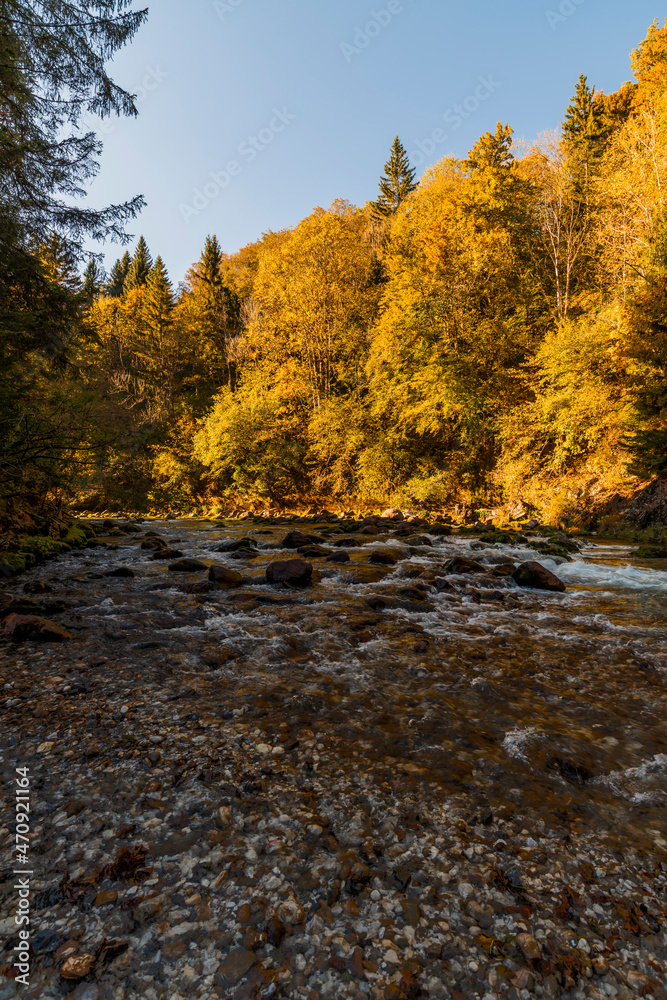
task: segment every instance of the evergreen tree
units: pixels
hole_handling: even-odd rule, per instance
[[[596,99],[595,90],[588,87],[586,75],[581,74],[573,97],[566,111],[562,127],[562,131],[565,148],[569,158],[575,182],[582,189],[586,191],[604,150],[607,130],[604,119],[604,103]]]
[[[94,132],[81,133],[78,126],[83,115],[137,114],[132,95],[114,83],[105,70],[105,63],[132,38],[147,16],[147,11],[128,11],[131,0],[81,0],[77,5],[63,0],[15,0],[0,5],[0,76],[2,80],[0,144],[0,219],[14,218],[25,234],[42,243],[51,230],[67,233],[80,252],[86,234],[98,240],[110,236],[124,239],[123,222],[134,216],[144,203],[142,198],[100,210],[78,207],[73,200],[85,194],[85,183],[97,174],[101,145]]]
[[[512,140],[513,130],[508,124],[504,126],[498,121],[495,133],[487,132],[477,141],[469,153],[468,164],[474,170],[481,170],[488,169],[500,172],[505,171],[513,165],[514,161],[512,150]]]
[[[131,264],[131,258],[129,252],[126,251],[122,257],[116,261],[111,270],[108,281],[105,287],[105,291],[108,296],[115,297],[121,297],[124,291],[126,281]]]
[[[192,298],[199,318],[200,358],[205,362],[217,388],[226,381],[231,386],[234,382],[234,370],[228,356],[229,343],[239,330],[240,308],[238,296],[225,282],[222,271],[223,255],[217,236],[207,236],[203,254],[193,270],[195,280]]]
[[[40,247],[38,254],[44,273],[50,282],[75,293],[81,291],[81,280],[77,268],[76,255],[68,241],[58,233],[52,232]]]
[[[148,280],[149,275],[153,267],[153,263],[146,242],[142,234],[139,240],[124,283],[124,290],[130,290],[136,288],[145,286]]]
[[[657,267],[628,309],[630,324],[627,351],[632,363],[632,379],[634,391],[634,405],[630,423],[630,432],[625,443],[633,457],[630,472],[642,477],[667,474],[667,269],[664,258],[656,261]]]
[[[84,275],[83,291],[87,302],[92,303],[98,296],[102,289],[106,276],[103,270],[95,258],[91,258],[85,270]]]
[[[173,413],[178,362],[178,346],[173,337],[174,319],[173,315],[175,302],[172,287],[162,258],[158,256],[148,275],[141,303],[141,322],[142,344],[136,352],[147,384],[152,385],[152,394],[159,408],[152,416],[161,417],[160,411]]]
[[[389,217],[396,211],[401,204],[418,186],[415,182],[415,171],[410,165],[408,156],[398,136],[396,136],[392,145],[390,157],[385,166],[385,174],[379,182],[380,195],[377,201],[371,202],[375,214],[380,217]]]
[[[172,321],[172,313],[174,306],[174,298],[172,285],[168,277],[167,271],[161,257],[158,256],[147,277],[144,296],[142,302],[142,317],[146,328],[153,337],[161,340]]]

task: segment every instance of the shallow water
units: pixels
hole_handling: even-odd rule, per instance
[[[342,763],[354,750],[356,767],[384,765],[407,781],[435,781],[444,794],[465,792],[477,805],[507,800],[570,824],[602,825],[605,837],[621,845],[629,833],[642,842],[661,843],[667,817],[667,713],[664,708],[667,659],[667,563],[633,561],[627,546],[588,542],[570,563],[537,555],[528,547],[484,546],[473,536],[430,537],[432,546],[410,547],[401,537],[342,535],[328,526],[299,525],[300,530],[325,538],[324,545],[348,536],[363,543],[348,550],[351,562],[338,566],[316,557],[313,585],[299,590],[266,586],[263,572],[270,561],[294,556],[278,546],[291,525],[265,527],[186,520],[141,524],[142,531],[154,530],[185,555],[240,571],[247,577],[242,588],[186,594],[188,586],[205,580],[205,573],[174,573],[140,548],[142,535],[107,540],[118,548],[77,553],[28,575],[48,578],[54,595],[81,603],[62,622],[76,632],[82,658],[97,652],[136,668],[158,693],[162,675],[206,680],[207,699],[199,707],[199,725],[213,725],[222,713],[283,714],[308,723],[339,743]],[[490,575],[495,565],[535,558],[568,584],[564,594],[519,589],[510,579]],[[456,553],[483,563],[489,573],[447,577],[451,588],[438,593],[432,583]],[[222,540],[251,536],[261,548],[255,560],[213,552]],[[375,549],[391,549],[399,560],[394,567],[372,565],[370,555]],[[103,575],[122,565],[134,569],[135,579],[116,579]],[[230,662],[211,670],[211,657],[222,648],[230,652]]]

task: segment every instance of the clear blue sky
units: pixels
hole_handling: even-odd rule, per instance
[[[629,53],[644,36],[652,19],[667,15],[664,4],[645,0],[376,0],[160,0],[152,5],[146,26],[114,62],[113,76],[139,97],[139,119],[105,122],[102,170],[91,189],[91,203],[104,204],[143,193],[149,204],[128,231],[146,236],[153,255],[161,253],[175,284],[200,254],[206,235],[215,232],[228,253],[258,238],[263,231],[294,225],[317,205],[326,206],[339,197],[360,205],[374,197],[393,137],[398,133],[410,153],[424,151],[419,173],[445,155],[464,156],[477,137],[503,119],[529,144],[543,131],[557,128],[581,71],[600,89],[611,91],[631,77]],[[107,264],[120,255],[117,247],[107,246]]]

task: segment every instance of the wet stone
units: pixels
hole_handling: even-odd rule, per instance
[[[238,947],[229,952],[225,959],[220,963],[216,977],[216,982],[220,982],[221,985],[233,985],[243,978],[251,970],[258,960],[257,956],[252,952],[242,947]]]
[[[513,580],[521,587],[557,592],[565,592],[566,586],[557,576],[536,561],[529,561],[522,564],[513,572]]]
[[[208,565],[196,559],[188,558],[182,558],[168,567],[171,572],[194,573],[208,570]]]
[[[267,567],[266,574],[266,579],[268,583],[282,583],[294,586],[302,586],[310,583],[312,576],[313,568],[311,564],[301,559],[292,559],[273,562]]]

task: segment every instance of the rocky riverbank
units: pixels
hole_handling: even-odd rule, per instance
[[[667,906],[667,740],[665,703],[667,562],[635,560],[627,546],[601,546],[527,526],[520,532],[401,520],[392,517],[283,524],[256,522],[89,523],[93,547],[74,549],[5,583],[0,669],[5,817],[13,812],[15,768],[31,769],[31,987],[16,984],[12,959],[16,936],[12,822],[3,832],[1,1000],[17,996],[95,1000],[286,997],[425,998],[664,998]]]

